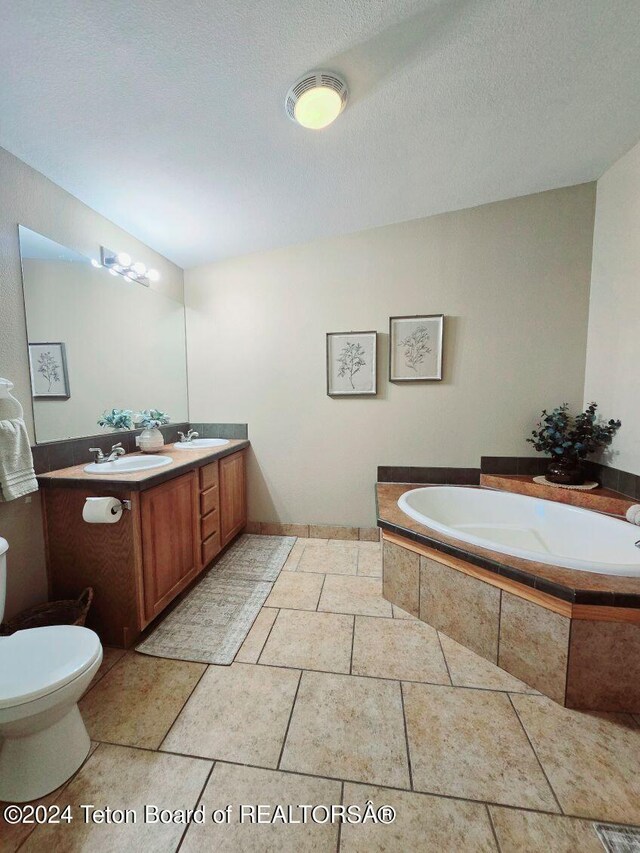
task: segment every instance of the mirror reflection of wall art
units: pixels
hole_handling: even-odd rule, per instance
[[[32,390],[33,399],[69,399],[70,395],[64,342],[37,343],[29,343],[29,356]]]
[[[442,380],[442,363],[444,314],[390,317],[389,378],[391,382]]]
[[[377,391],[377,375],[376,364],[377,332],[373,331],[366,332],[328,333],[326,337],[327,355],[327,395],[334,396],[376,395]]]

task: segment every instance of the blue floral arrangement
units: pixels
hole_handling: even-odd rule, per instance
[[[169,415],[159,410],[144,410],[135,414],[134,418],[136,425],[147,429],[156,428],[162,425],[169,423]]]
[[[99,418],[97,423],[100,427],[109,428],[116,430],[121,429],[131,429],[133,425],[133,419],[132,421],[133,411],[114,408],[109,411],[105,410]]]
[[[113,408],[111,411],[105,410],[96,422],[99,426],[116,430],[125,430],[134,428],[134,426],[144,428],[154,428],[171,422],[168,414],[156,409],[143,410],[139,412],[135,413],[131,410]]]

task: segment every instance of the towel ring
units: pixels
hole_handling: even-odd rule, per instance
[[[23,419],[24,415],[23,409],[20,402],[10,393],[14,386],[12,382],[8,379],[0,378],[0,419],[5,419],[14,418]]]

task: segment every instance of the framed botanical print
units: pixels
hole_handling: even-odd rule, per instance
[[[365,331],[365,332],[327,333],[326,340],[327,379],[327,395],[332,396],[346,396],[377,395],[377,331]]]
[[[424,315],[391,317],[389,329],[389,378],[391,382],[442,380],[442,372],[444,314]]]
[[[33,399],[68,399],[70,395],[65,348],[64,342],[30,343],[28,345],[32,392]]]

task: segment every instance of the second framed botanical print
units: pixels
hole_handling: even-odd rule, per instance
[[[326,337],[327,379],[327,395],[332,396],[346,396],[375,395],[377,391],[377,367],[376,362],[377,332],[373,331],[366,332],[328,333]]]
[[[390,317],[389,338],[389,378],[391,382],[442,380],[442,366],[444,314],[431,315]]]

